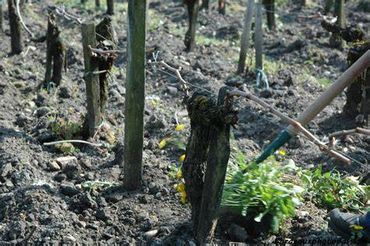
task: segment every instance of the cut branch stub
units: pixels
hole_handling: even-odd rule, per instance
[[[108,75],[112,68],[114,61],[116,58],[116,53],[111,53],[106,55],[98,55],[99,71],[100,99],[100,103],[101,113],[104,114],[108,97]],[[97,48],[104,50],[115,50],[116,48],[117,42],[114,29],[113,30],[112,19],[107,16],[96,26],[96,39],[98,43]]]

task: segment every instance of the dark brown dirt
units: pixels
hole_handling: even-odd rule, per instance
[[[5,20],[5,33],[0,33],[0,108],[0,243],[30,237],[28,241],[43,244],[52,242],[106,244],[195,245],[189,225],[190,213],[189,206],[180,204],[178,195],[173,187],[176,182],[169,177],[170,165],[176,164],[184,150],[176,147],[159,150],[158,145],[159,141],[175,131],[176,121],[186,125],[186,130],[179,135],[184,143],[190,127],[182,101],[183,97],[175,77],[164,72],[156,62],[163,60],[175,66],[181,66],[184,79],[197,86],[216,92],[227,80],[242,80],[247,88],[290,116],[295,117],[307,107],[327,86],[322,84],[324,78],[334,81],[346,68],[346,55],[347,47],[342,50],[331,49],[328,45],[329,34],[322,29],[317,13],[323,9],[315,3],[302,10],[292,3],[278,8],[278,28],[276,32],[266,32],[264,48],[266,61],[265,67],[271,87],[268,91],[255,88],[255,75],[250,71],[244,76],[235,76],[240,32],[244,10],[244,1],[238,0],[229,4],[226,16],[219,15],[216,10],[216,3],[212,3],[211,11],[200,13],[196,52],[184,53],[183,37],[186,27],[186,12],[179,1],[150,1],[147,47],[147,76],[145,121],[144,166],[144,182],[141,190],[134,192],[124,192],[119,188],[121,168],[114,162],[114,148],[99,148],[83,145],[76,145],[77,150],[70,154],[62,153],[53,147],[43,146],[43,142],[63,139],[68,133],[58,135],[52,128],[52,122],[57,118],[81,124],[85,110],[85,85],[83,79],[83,63],[80,26],[74,22],[59,16],[58,19],[67,48],[68,69],[59,88],[50,87],[50,92],[36,90],[37,86],[43,81],[46,52],[46,44],[34,42],[23,32],[29,52],[9,57],[10,47],[9,27]],[[335,168],[356,175],[367,175],[370,156],[370,137],[354,136],[352,141],[339,141],[338,148],[359,162],[346,167],[321,153],[315,145],[300,137],[286,145],[287,155],[302,167],[309,168],[322,164],[326,170]],[[286,125],[253,102],[240,101],[240,119],[238,128],[233,130],[236,145],[251,159]],[[119,141],[123,139],[126,53],[126,32],[127,4],[119,1],[114,19],[120,49],[125,52],[119,56],[111,78],[106,123]],[[250,242],[276,243],[302,239],[309,240],[317,239],[338,240],[336,236],[328,230],[325,218],[326,212],[308,201],[298,209],[296,217],[286,223],[280,235],[267,235]],[[331,132],[358,126],[355,119],[342,116],[341,111],[345,101],[344,93],[331,103],[307,128],[322,140]],[[54,5],[50,0],[39,0],[28,6],[24,14],[25,22],[38,37],[46,33],[47,5]],[[104,9],[95,11],[90,2],[86,7],[78,6],[78,0],[65,3],[67,10],[85,19],[101,20]],[[369,35],[370,14],[357,9],[358,0],[348,4],[347,16],[350,23],[357,23]],[[58,170],[52,164],[55,159],[68,155],[76,158]],[[90,189],[83,188],[88,182],[105,181],[111,188],[103,188],[90,185]],[[231,239],[220,231],[215,242],[226,242]]]

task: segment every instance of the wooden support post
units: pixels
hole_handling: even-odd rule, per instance
[[[335,0],[325,0],[324,13],[327,14],[329,13],[332,8],[334,1]]]
[[[129,190],[139,189],[141,187],[142,177],[142,162],[143,140],[143,120],[145,96],[145,58],[146,20],[147,4],[147,0],[129,0],[128,3],[128,52],[127,77],[125,103],[125,126],[124,149],[124,187]]]
[[[190,52],[194,50],[195,44],[196,27],[199,9],[199,0],[186,0],[185,3],[187,5],[188,13],[189,26],[187,31],[185,35],[185,39],[184,42],[186,49],[187,52]]]
[[[92,137],[94,134],[97,127],[101,123],[100,100],[100,91],[99,82],[98,67],[98,63],[97,59],[93,57],[90,47],[96,47],[97,44],[96,37],[95,23],[82,23],[82,39],[84,58],[85,74],[84,76],[86,85],[87,101],[87,113],[85,121],[84,130],[86,137]]]
[[[49,82],[53,82],[57,86],[59,85],[62,79],[62,72],[65,62],[65,49],[64,44],[60,36],[60,31],[56,23],[54,14],[50,12],[48,16],[48,27],[46,37],[47,47],[46,68],[44,82],[44,88],[46,88]]]
[[[4,20],[3,15],[3,0],[0,0],[0,32],[3,32],[3,18]]]
[[[267,23],[267,27],[268,25],[269,30],[275,30],[276,26],[275,15],[275,0],[264,0],[263,3],[265,7],[266,11]]]
[[[263,39],[262,20],[262,6],[261,1],[259,1],[256,6],[256,18],[255,23],[256,21],[255,36],[255,51],[256,49],[255,63],[256,69],[262,70],[263,68],[263,59],[262,55],[263,55],[262,51]]]
[[[227,14],[226,13],[226,0],[218,0],[218,12],[223,15]]]
[[[107,12],[105,12],[109,15],[114,15],[114,0],[107,0]]]
[[[19,54],[21,53],[23,49],[21,31],[20,21],[19,17],[16,12],[16,9],[14,0],[7,0],[8,6],[9,23],[10,27],[11,43],[11,53],[14,54]]]
[[[202,6],[201,4],[200,9],[204,9],[208,11],[209,9],[209,0],[202,0]]]
[[[254,4],[254,0],[248,0],[248,3],[245,15],[244,21],[244,25],[241,40],[241,45],[239,59],[237,73],[240,74],[244,72],[246,59],[247,54],[249,47],[250,36],[252,19],[253,15]]]
[[[209,148],[205,178],[202,195],[202,199],[198,225],[197,230],[197,239],[199,244],[201,245],[212,240],[217,224],[218,218],[217,216],[221,201],[223,186],[225,179],[228,161],[230,154],[230,123],[236,123],[237,118],[236,113],[232,109],[232,102],[227,96],[227,92],[230,91],[230,87],[225,86],[220,89],[217,106],[219,107],[219,116],[221,119],[213,123],[210,129],[209,142]],[[225,119],[230,119],[231,121],[229,121]]]

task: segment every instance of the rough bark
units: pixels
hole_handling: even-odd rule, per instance
[[[350,85],[346,92],[346,103],[343,109],[344,113],[349,116],[354,117],[360,113],[364,115],[365,124],[369,125],[370,105],[370,69],[366,69],[368,70],[360,77],[355,80],[355,82]],[[347,58],[349,65],[351,65],[359,59],[366,51],[370,50],[370,41],[364,41],[358,42],[353,44],[348,53]]]
[[[185,39],[184,42],[186,49],[187,52],[190,52],[194,50],[195,45],[195,41],[196,27],[199,9],[199,0],[186,0],[183,2],[187,5],[188,13],[189,26],[187,31],[185,35]]]
[[[109,91],[108,82],[108,76],[110,71],[113,65],[116,55],[111,53],[110,55],[98,56],[99,63],[99,67],[100,75],[99,73],[100,93],[100,101],[101,113],[104,115],[105,110],[108,98],[108,89]],[[97,48],[104,50],[115,50],[116,48],[117,42],[114,29],[113,30],[112,19],[109,17],[105,17],[96,27],[96,38],[98,43]]]
[[[216,99],[212,97],[209,93],[203,92],[195,92],[187,103],[187,108],[191,123],[191,131],[186,150],[186,157],[182,166],[182,172],[184,177],[187,196],[191,205],[192,215],[191,213],[194,231],[198,228],[199,216],[201,205],[202,194],[204,182],[203,181],[206,165],[208,153],[209,143],[210,125],[214,118],[217,107]]]
[[[197,239],[200,244],[211,241],[213,237],[217,224],[218,218],[218,211],[220,207],[222,192],[226,174],[227,166],[230,154],[230,124],[235,124],[237,119],[236,112],[232,110],[232,101],[227,96],[227,91],[231,88],[226,86],[220,89],[217,106],[219,107],[219,115],[220,119],[214,123],[220,122],[217,124],[212,124],[210,128],[209,143],[209,148],[206,171],[205,175],[199,219],[197,231]]]
[[[105,12],[109,15],[114,15],[114,0],[107,0],[107,12]]]
[[[86,89],[87,97],[87,113],[85,121],[84,130],[86,137],[92,137],[94,134],[97,127],[100,123],[102,119],[101,115],[100,106],[100,93],[98,69],[98,60],[92,56],[91,52],[90,47],[96,47],[97,43],[96,38],[96,32],[94,23],[82,23],[82,40],[84,56],[85,76]]]
[[[142,177],[142,161],[143,139],[143,120],[145,96],[145,50],[146,28],[146,22],[147,0],[128,0],[128,23],[129,27],[128,32],[128,55],[125,109],[125,127],[124,150],[124,187],[129,190],[139,189],[141,187]]]
[[[229,156],[229,136],[230,124],[236,123],[237,119],[236,112],[232,110],[230,101],[226,100],[226,93],[229,87],[224,87],[220,89],[218,101],[212,94],[203,91],[195,92],[187,102],[187,108],[191,123],[191,134],[187,144],[186,157],[182,167],[182,170],[185,182],[185,187],[188,198],[191,205],[193,228],[196,237],[200,245],[212,238],[217,221],[217,211],[219,207],[223,184],[225,177],[227,164]]]
[[[21,31],[21,27],[19,17],[16,13],[15,1],[13,0],[8,0],[8,7],[9,23],[10,27],[11,43],[11,53],[13,54],[17,54],[21,53],[23,49]]]
[[[241,40],[241,46],[240,50],[238,66],[237,73],[240,74],[244,72],[246,58],[249,46],[251,27],[252,20],[253,14],[254,4],[254,0],[248,0],[248,3],[246,12],[244,20],[244,25]]]

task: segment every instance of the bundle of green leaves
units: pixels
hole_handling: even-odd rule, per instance
[[[271,231],[278,232],[280,223],[284,220],[295,215],[295,209],[300,203],[304,189],[295,183],[295,173],[298,169],[293,162],[286,162],[282,164],[276,161],[273,157],[259,164],[253,163],[247,163],[243,155],[239,154],[234,158],[234,165],[229,169],[223,191],[222,206],[231,208],[235,211],[239,212],[244,216],[253,216],[256,222],[260,222],[264,216],[268,215],[272,218]]]
[[[298,173],[305,186],[306,192],[305,198],[306,197],[313,200],[313,202],[319,206],[329,209],[337,208],[341,208],[349,211],[353,211],[357,212],[364,209],[368,198],[367,193],[370,187],[365,185],[360,185],[358,178],[351,176],[344,177],[339,172],[335,170],[323,173],[322,167],[319,167],[313,171],[309,170],[302,170]]]

